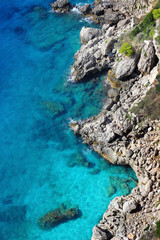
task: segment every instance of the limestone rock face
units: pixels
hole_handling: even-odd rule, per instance
[[[90,14],[92,10],[90,5],[88,4],[86,4],[81,7],[80,8],[81,13],[85,15]]]
[[[152,41],[145,41],[145,45],[142,50],[140,58],[138,65],[138,69],[141,73],[141,74],[145,75],[143,74],[149,74],[153,67],[154,67],[155,63],[155,51]]]
[[[108,40],[102,43],[101,48],[101,52],[103,56],[106,56],[111,50],[114,44],[115,40],[111,38],[108,38]]]
[[[136,103],[141,101],[152,86],[152,79],[156,79],[158,66],[157,66],[147,75],[142,77],[134,75],[127,81],[121,81],[121,87],[116,89],[118,93],[118,101],[112,101],[116,92],[111,90],[109,94],[111,98],[108,99],[105,103],[100,114],[87,120],[73,122],[70,125],[74,131],[74,133],[81,136],[84,143],[90,146],[102,156],[113,164],[130,165],[136,173],[138,179],[138,183],[137,187],[133,189],[130,195],[126,196],[116,197],[110,204],[102,219],[93,231],[92,240],[101,240],[112,239],[110,236],[108,239],[108,232],[110,232],[116,240],[125,240],[133,238],[139,239],[148,225],[153,223],[153,219],[159,220],[160,208],[155,207],[156,202],[159,198],[160,190],[160,174],[158,171],[160,165],[157,161],[157,155],[160,150],[160,144],[158,145],[160,137],[160,121],[156,120],[155,122],[146,120],[143,123],[135,114],[130,112],[130,110]],[[130,189],[128,188],[125,180],[122,184],[123,189],[127,190],[124,195],[130,194]],[[115,180],[117,185],[122,180],[118,179],[110,178],[110,182],[114,185],[113,183]],[[118,79],[114,76],[114,71],[110,73],[113,82]],[[123,67],[126,68],[127,62],[131,59],[127,58],[122,62],[126,61]],[[113,194],[115,190],[111,188],[109,194]],[[134,58],[132,62],[136,62],[136,58]],[[122,67],[120,71],[124,71]],[[97,55],[101,56],[100,52]],[[102,47],[102,41],[100,46]]]
[[[89,41],[90,40],[101,35],[102,34],[102,30],[100,29],[94,28],[84,27],[81,29],[80,36],[81,43],[88,43]]]
[[[138,13],[136,14],[140,13],[139,14],[143,13],[146,9],[153,1],[154,0],[137,0],[139,1],[131,0],[118,1],[116,0],[111,0],[110,3],[111,4],[113,5],[113,10],[115,11],[119,11],[124,14],[127,15],[135,14]]]
[[[95,72],[101,71],[106,68],[108,68],[108,64],[109,64],[111,60],[107,57],[112,50],[115,41],[116,40],[107,38],[108,39],[104,39],[102,35],[97,37],[92,38],[94,39],[89,40],[87,44],[83,44],[78,52],[74,55],[75,61],[73,68],[74,68],[73,75],[75,77],[75,81],[79,81],[83,79],[90,74],[97,73]],[[86,39],[83,36],[83,40],[88,40],[88,36],[87,35]],[[93,37],[92,32],[90,36],[91,37]],[[87,30],[85,29],[85,27],[83,31]]]
[[[115,74],[117,79],[122,79],[131,75],[134,71],[136,67],[137,60],[136,56],[132,56],[131,58],[127,58],[122,60],[116,64],[115,69]]]
[[[96,239],[101,240],[106,240],[110,239],[109,234],[106,234],[108,233],[102,230],[104,229],[99,228],[101,227],[96,226],[93,228],[93,232],[92,239],[90,240],[98,240]]]
[[[114,12],[112,9],[109,8],[105,11],[104,18],[105,23],[112,24],[116,24],[122,19],[123,19],[122,15],[118,12]]]
[[[126,212],[130,213],[131,211],[136,209],[137,207],[137,201],[136,203],[135,199],[131,199],[131,200],[125,202],[123,206],[123,211]]]
[[[140,190],[143,197],[145,197],[150,193],[153,182],[152,184],[152,180],[150,180],[146,178],[140,178],[140,184],[141,182],[140,186]]]
[[[71,4],[68,0],[57,0],[56,2],[52,3],[51,4],[52,9],[53,11],[64,12],[68,12],[73,8]]]
[[[94,14],[98,16],[99,16],[104,14],[104,10],[102,6],[98,5],[93,9],[92,13],[93,11],[93,15]]]

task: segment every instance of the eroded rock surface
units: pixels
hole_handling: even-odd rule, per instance
[[[129,57],[125,57],[127,58],[123,59],[115,65],[115,74],[117,79],[122,79],[131,75],[134,71],[136,67],[137,60],[137,56],[133,55],[135,56]]]
[[[111,202],[101,221],[93,228],[92,240],[105,240],[110,239],[117,240],[140,239],[148,225],[155,227],[152,224],[160,219],[160,206],[156,207],[156,203],[160,198],[160,120],[153,121],[136,116],[131,110],[137,104],[145,97],[147,92],[154,86],[159,69],[156,63],[157,60],[155,54],[160,57],[157,39],[145,42],[145,47],[140,42],[135,49],[135,54],[131,58],[120,55],[117,43],[122,34],[134,28],[136,24],[136,18],[141,16],[145,11],[148,11],[153,1],[148,0],[147,5],[145,0],[133,1],[131,0],[127,1],[111,0],[107,4],[102,1],[96,1],[95,7],[86,14],[92,16],[92,18],[102,26],[101,35],[95,36],[91,39],[87,39],[75,55],[75,62],[73,68],[73,74],[76,82],[86,78],[91,74],[110,68],[108,72],[107,80],[114,89],[109,89],[108,93],[109,99],[106,100],[100,114],[92,118],[81,121],[72,122],[70,126],[74,131],[74,133],[81,136],[85,144],[87,144],[102,156],[113,164],[130,165],[136,173],[138,180],[137,187],[133,189],[130,195],[127,195],[130,191],[129,187],[126,192],[126,196],[117,197]],[[114,195],[115,189],[110,188],[110,194]],[[139,53],[142,46],[143,46],[142,52],[139,61]],[[137,71],[137,64],[139,70],[141,74]],[[123,187],[128,188],[124,183]]]
[[[107,69],[109,65],[111,60],[107,57],[110,52],[111,52],[115,42],[114,38],[107,38],[105,39],[101,36],[94,38],[91,40],[86,44],[81,46],[80,50],[75,54],[74,59],[75,57],[75,62],[73,68],[74,69],[73,76],[75,77],[75,81],[79,81],[81,80],[90,74],[92,74],[101,71],[106,68]]]
[[[84,28],[81,29],[80,36],[81,43],[88,43],[89,41],[90,40],[101,35],[102,35],[102,30],[97,28],[82,27]]]
[[[142,50],[140,58],[138,65],[138,69],[141,73],[142,75],[147,74],[149,74],[152,69],[155,65],[156,58],[155,53],[155,49],[153,44],[152,41],[145,41],[145,45]]]
[[[153,221],[158,221],[160,217],[160,206],[156,208],[156,203],[160,197],[160,163],[158,159],[160,159],[160,129],[160,121],[147,121],[149,120],[142,121],[134,114],[130,110],[134,105],[142,100],[146,94],[147,91],[152,87],[153,81],[156,77],[157,71],[157,66],[149,74],[141,78],[139,77],[133,78],[126,82],[123,82],[119,91],[119,100],[115,101],[112,99],[107,101],[99,115],[90,119],[78,122],[77,120],[70,125],[75,132],[75,134],[81,135],[83,142],[89,145],[106,159],[115,164],[130,165],[136,173],[138,180],[138,186],[134,189],[130,195],[115,198],[110,204],[102,219],[99,223],[93,230],[92,240],[102,240],[111,239],[111,234],[116,239],[129,239],[128,236],[133,236],[133,238],[138,239],[142,235],[148,224],[152,225]]]
[[[85,15],[91,14],[92,9],[91,8],[90,4],[86,4],[81,7],[80,8],[81,13]]]
[[[53,11],[62,12],[68,12],[73,8],[71,4],[68,0],[58,0],[53,3],[51,3],[51,6]]]

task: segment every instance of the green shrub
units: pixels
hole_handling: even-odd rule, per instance
[[[138,33],[141,32],[138,26],[136,26],[134,30],[130,32],[129,36],[132,40],[135,36],[137,36]]]
[[[131,40],[132,39],[140,32],[143,32],[144,38],[145,39],[152,38],[154,33],[152,29],[155,25],[155,20],[158,18],[160,18],[160,0],[159,0],[151,12],[150,10],[150,13],[149,13],[143,18],[141,23],[137,26],[135,28],[133,31],[132,30],[129,36]]]
[[[156,232],[159,238],[160,236],[160,219],[157,223],[156,221]]]
[[[155,20],[159,18],[160,18],[160,7],[159,9],[155,9],[151,12],[153,13],[153,17]]]
[[[132,45],[128,43],[124,43],[120,48],[119,51],[120,53],[125,55],[127,56],[131,56],[135,53],[134,52],[132,48]]]
[[[160,0],[156,3],[156,4],[154,8],[155,9],[159,9],[160,7]]]
[[[159,35],[155,38],[156,42],[157,40],[159,45],[160,45],[160,35]]]
[[[149,33],[149,38],[151,38],[152,40],[154,33],[155,35],[155,28],[152,28]]]
[[[153,17],[152,10],[150,13],[145,16],[142,22],[139,26],[141,30],[141,31],[146,32],[148,28],[148,27],[156,25],[155,24],[155,22]]]

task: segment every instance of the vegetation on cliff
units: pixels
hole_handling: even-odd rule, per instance
[[[147,39],[152,39],[154,34],[153,35],[156,24],[156,20],[159,18],[160,18],[160,0],[157,3],[149,13],[142,18],[144,19],[140,19],[140,23],[135,27],[133,31],[130,32],[129,36],[132,41],[139,33],[141,33],[143,34],[142,40]]]
[[[137,115],[141,117],[146,117],[152,120],[160,119],[160,73],[158,76],[157,74],[157,79],[154,86],[148,91],[146,95],[143,99],[138,105],[133,107],[131,110],[131,112],[133,112]]]
[[[127,56],[132,56],[134,53],[133,49],[131,44],[127,43],[125,43],[120,47],[119,51],[122,55],[123,54]]]

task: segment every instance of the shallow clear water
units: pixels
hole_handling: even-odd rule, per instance
[[[75,137],[69,126],[70,119],[84,119],[99,113],[103,103],[106,93],[102,78],[97,77],[86,83],[73,84],[67,80],[73,61],[73,55],[80,48],[79,33],[82,26],[91,26],[88,22],[76,13],[68,14],[58,14],[50,12],[50,1],[35,0],[17,0],[0,2],[0,34],[1,38],[0,71],[0,163],[0,180],[1,184],[0,205],[0,240],[7,240],[54,240],[77,240],[81,239],[86,240],[90,239],[93,226],[97,223],[106,209],[111,199],[119,195],[128,194],[135,185],[134,179],[135,175],[131,169],[127,167],[112,166],[88,147],[82,144],[80,139]],[[75,220],[64,223],[49,231],[45,231],[38,228],[37,219],[66,201],[77,204],[83,215]],[[80,166],[72,162],[80,156],[91,163],[90,167]],[[71,2],[79,3],[77,0]]]

